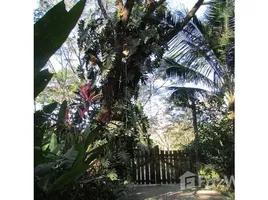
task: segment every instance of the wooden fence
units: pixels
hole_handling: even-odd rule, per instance
[[[136,158],[134,163],[133,161],[133,179],[136,184],[172,184],[179,183],[179,179],[181,175],[188,171],[195,173],[195,155],[193,152],[179,151],[167,151],[159,150],[158,145],[151,150],[146,152],[141,152],[143,151],[138,152]]]

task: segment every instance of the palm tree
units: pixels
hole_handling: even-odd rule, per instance
[[[176,77],[178,83],[191,83],[200,84],[208,88],[208,90],[200,88],[174,86],[167,88],[174,91],[169,99],[174,102],[175,105],[182,107],[186,107],[192,109],[193,124],[195,135],[198,135],[197,123],[196,108],[196,102],[201,98],[205,99],[213,92],[219,91],[219,89],[215,83],[210,79],[206,76],[197,70],[189,67],[186,67],[180,64],[173,59],[169,58],[165,58],[163,59],[166,69],[166,75],[169,77]]]
[[[206,90],[201,88],[176,86],[170,87],[167,89],[174,90],[170,98],[170,99],[176,106],[189,108],[192,113],[192,120],[195,137],[195,140],[198,141],[198,137],[197,114],[197,102],[201,99],[206,99],[211,95],[211,88],[214,92],[218,90],[217,86],[214,82],[204,75],[198,71],[194,69],[189,68],[179,64],[174,60],[170,58],[164,58],[165,67],[167,67],[166,73],[168,77],[173,77],[175,76],[179,83],[193,82],[197,84],[197,83],[201,84],[206,87],[210,90]],[[196,158],[197,170],[196,172],[198,176],[199,171],[198,166],[199,161],[199,157],[198,144],[196,147]]]
[[[170,50],[165,57],[171,58],[176,63],[182,67],[178,68],[177,66],[177,70],[184,70],[184,73],[192,73],[191,80],[195,80],[195,82],[204,82],[208,83],[207,79],[213,80],[213,82],[217,92],[224,94],[228,110],[234,113],[234,80],[235,76],[234,71],[234,0],[211,0],[209,6],[206,12],[203,21],[200,21],[195,15],[192,19],[184,28],[181,32],[174,37],[169,43]],[[200,80],[200,76],[193,77],[193,71],[200,72],[203,76]],[[176,71],[176,68],[169,68],[167,72],[171,70]],[[181,12],[176,12],[180,15],[184,14]]]
[[[192,82],[197,83],[212,89],[212,91],[208,91],[200,88],[178,87],[171,87],[168,89],[175,89],[171,96],[171,99],[176,105],[190,108],[192,111],[193,124],[196,141],[198,137],[198,133],[196,107],[196,103],[200,97],[207,97],[211,94],[220,93],[225,95],[227,102],[228,111],[234,112],[234,28],[234,0],[212,0],[206,13],[205,14],[204,21],[200,21],[195,15],[191,20],[183,29],[183,30],[174,37],[169,43],[170,49],[164,59],[164,63],[167,67],[166,74],[170,77],[175,75],[181,82]],[[197,176],[198,174],[198,166],[199,158],[197,145],[196,152],[197,156],[196,160],[197,164]],[[183,15],[183,12],[177,12],[178,15]]]

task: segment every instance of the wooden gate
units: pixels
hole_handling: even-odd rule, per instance
[[[141,152],[143,151],[138,152],[136,158],[134,163],[133,161],[133,179],[136,184],[170,184],[179,183],[179,179],[181,175],[188,171],[194,173],[196,172],[195,167],[195,155],[193,152],[179,151],[160,151],[158,145],[151,150],[146,152]]]

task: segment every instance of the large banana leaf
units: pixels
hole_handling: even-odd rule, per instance
[[[73,28],[76,24],[85,6],[86,0],[81,0],[68,12],[66,11],[64,1],[62,1],[56,5],[51,9],[39,20],[35,23],[34,28],[34,80],[35,84],[34,98],[45,88],[52,77],[52,74],[47,70],[39,72],[45,65],[49,59],[61,46],[67,38]]]
[[[51,79],[53,75],[54,74],[52,74],[47,70],[49,69],[47,69],[36,73],[34,79],[34,98],[36,97],[44,90],[48,83]]]
[[[49,187],[47,192],[49,193],[60,189],[64,186],[68,184],[72,181],[84,174],[85,172],[91,168],[94,163],[94,161],[100,154],[100,153],[103,149],[104,145],[102,146],[100,146],[94,149],[88,154],[87,153],[87,158],[85,161],[86,156],[84,147],[82,143],[81,143],[76,146],[76,151],[77,149],[78,153],[75,164],[74,165],[71,169],[63,174],[57,179],[53,182],[51,186]]]

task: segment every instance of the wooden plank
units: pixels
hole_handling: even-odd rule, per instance
[[[175,183],[179,183],[179,172],[178,169],[179,171],[178,166],[179,152],[180,151],[175,151],[174,158],[174,162],[175,176]]]
[[[174,163],[175,155],[175,151],[172,151],[171,164],[172,164],[171,171],[171,178],[172,176],[171,181],[173,183],[175,183],[175,172]]]
[[[137,183],[140,184],[141,182],[140,166],[141,162],[140,163],[141,156],[140,155],[140,151],[138,151],[137,156],[137,163],[138,177]]]
[[[178,171],[179,177],[185,173],[187,171],[183,171],[183,162],[180,152],[178,155]]]
[[[131,162],[132,168],[132,180],[135,184],[136,182],[136,169],[135,158],[132,158],[132,164]]]
[[[145,165],[146,179],[146,184],[149,184],[149,155],[147,151],[145,153],[145,159],[146,165]]]
[[[155,147],[155,151],[156,165],[156,184],[160,184],[161,183],[160,174],[160,162],[159,147],[157,146]]]
[[[151,149],[150,152],[150,178],[151,184],[155,184],[155,160],[154,149]]]
[[[145,158],[144,160],[145,156],[144,158],[144,152],[141,151],[141,165],[142,163],[141,170],[141,176],[142,180],[141,181],[143,185],[145,182],[145,175],[144,166]]]
[[[165,151],[161,150],[161,160],[160,158],[161,162],[162,178],[162,183],[165,184],[166,183],[166,179],[165,172],[166,174],[165,161]]]
[[[166,151],[166,160],[168,164],[166,165],[167,177],[167,183],[170,184],[171,183],[170,176],[170,170],[171,156],[172,156],[170,151]]]

